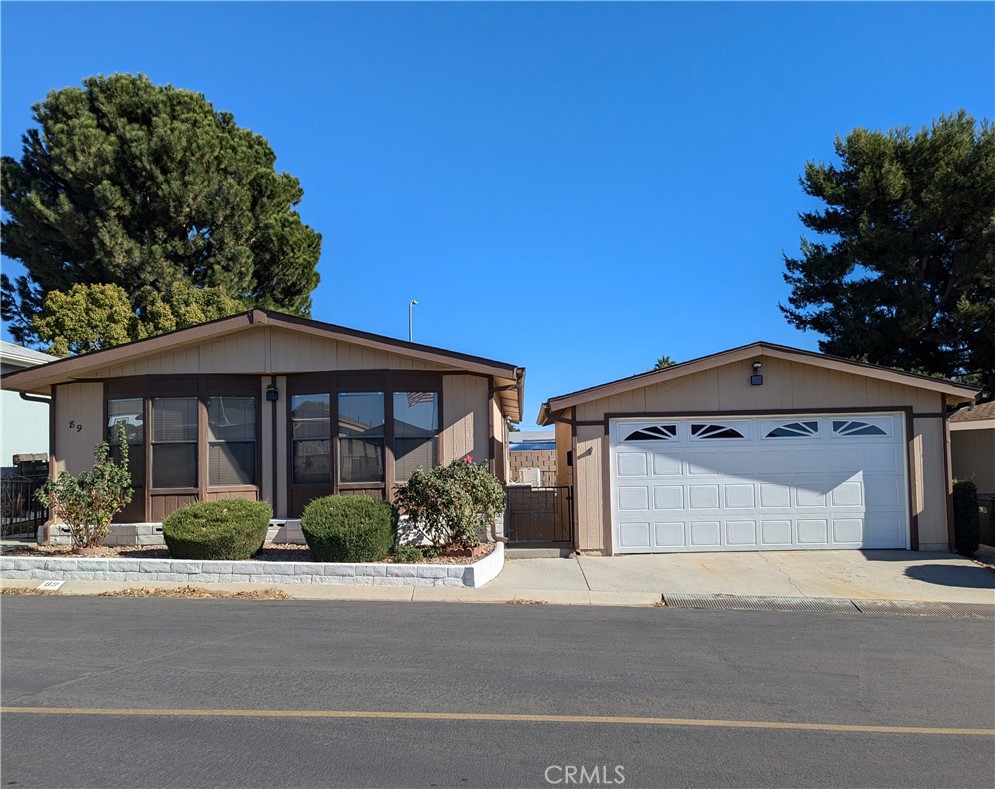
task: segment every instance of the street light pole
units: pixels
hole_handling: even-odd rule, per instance
[[[413,306],[420,303],[416,300],[412,299],[409,303],[408,307],[409,315],[409,343],[413,342]]]

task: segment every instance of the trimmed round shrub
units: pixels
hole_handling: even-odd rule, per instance
[[[163,523],[163,536],[172,558],[180,559],[217,560],[247,560],[257,553],[264,543],[272,513],[270,503],[264,502],[232,499],[193,503],[171,514]]]
[[[397,521],[397,510],[389,503],[366,496],[328,496],[313,500],[305,508],[302,514],[300,524],[314,561],[323,562],[374,562],[383,560],[390,554],[394,546]]]
[[[955,546],[958,553],[970,557],[978,550],[980,542],[980,520],[977,488],[973,480],[956,480],[953,486],[953,498]]]

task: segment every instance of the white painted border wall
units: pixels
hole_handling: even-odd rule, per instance
[[[424,564],[283,562],[257,561],[200,561],[169,559],[75,558],[0,556],[0,577],[11,580],[64,580],[148,582],[162,582],[192,584],[219,583],[366,585],[381,586],[458,587],[478,588],[492,580],[501,572],[504,564],[504,545],[498,541],[490,554],[471,564]]]

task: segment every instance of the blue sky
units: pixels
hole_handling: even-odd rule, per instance
[[[406,339],[408,300],[415,298],[415,341],[527,366],[525,429],[531,425],[543,399],[649,369],[662,353],[681,361],[761,339],[814,350],[819,336],[790,328],[776,306],[786,299],[781,252],[796,253],[802,229],[796,213],[813,206],[797,184],[806,160],[832,160],[834,136],[858,127],[921,126],[962,106],[978,118],[995,116],[995,3],[668,3],[652,4],[24,3],[1,3],[0,146],[4,155],[20,156],[20,135],[32,124],[30,107],[48,92],[99,73],[143,72],[155,81],[201,92],[216,106],[270,141],[279,167],[299,178],[305,190],[300,215],[324,236],[313,318]],[[4,272],[18,274],[17,263],[3,259]]]

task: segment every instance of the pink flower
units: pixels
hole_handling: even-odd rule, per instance
[[[467,454],[462,459],[463,462],[467,463],[471,463],[473,462],[472,457],[471,455]]]

